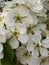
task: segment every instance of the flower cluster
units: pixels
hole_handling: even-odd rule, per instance
[[[47,12],[49,9],[49,1],[41,0],[11,0],[13,1],[4,2],[4,7],[0,7],[0,12],[1,10],[0,15],[0,54],[1,64],[4,65],[18,65],[20,63],[23,65],[49,65],[49,15],[48,17]],[[4,11],[1,11],[2,10]]]

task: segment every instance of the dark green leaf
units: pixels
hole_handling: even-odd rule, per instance
[[[1,64],[4,65],[13,65],[12,62],[9,62],[3,59],[2,58]]]
[[[14,52],[11,46],[8,44],[8,40],[7,43],[6,42],[3,46],[4,48],[3,53],[4,51],[4,58],[7,60],[12,61],[14,57]]]

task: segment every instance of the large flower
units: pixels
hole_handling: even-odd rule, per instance
[[[31,35],[29,35],[30,38],[29,38],[29,42],[27,44],[26,48],[27,48],[28,51],[32,52],[33,57],[37,59],[39,56],[48,56],[48,54],[49,53],[48,50],[45,47],[42,46],[41,38],[42,39],[41,34],[35,33],[34,35],[31,34]],[[30,39],[32,39],[30,40]],[[30,36],[31,36],[31,37]]]

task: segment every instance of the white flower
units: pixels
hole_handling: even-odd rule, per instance
[[[39,51],[40,53],[40,55],[44,57],[49,55],[47,54],[49,53],[47,49],[44,47],[42,47],[41,38],[42,40],[41,35],[37,34],[33,34],[35,35],[32,35],[31,40],[29,40],[26,46],[27,50],[32,52],[32,56],[37,59],[39,55]],[[29,37],[30,37],[30,36],[29,35]]]
[[[27,64],[28,58],[30,57],[30,53],[28,52],[24,46],[22,46],[16,49],[16,55],[19,61],[23,64]]]
[[[39,53],[40,51],[40,55],[43,57],[44,57],[48,56],[48,52],[49,53],[47,49],[46,48],[42,48],[39,44],[39,47],[38,44],[34,44],[32,43],[31,45],[31,42],[29,46],[29,43],[26,48],[27,48],[27,50],[32,52],[32,56],[36,59],[38,59]]]
[[[41,35],[35,34],[34,35],[30,34],[29,33],[28,38],[29,38],[27,46],[27,50],[29,51],[33,51],[34,49],[34,43],[37,43],[35,44],[39,43],[41,45],[39,42],[41,41]]]
[[[35,65],[39,65],[39,63],[37,59],[33,59],[35,58],[33,57],[32,56],[27,50],[24,46],[22,46],[16,49],[16,55],[18,59],[22,64]]]
[[[19,6],[17,9],[17,7],[11,10],[5,15],[4,19],[4,23],[5,23],[7,27],[14,27],[16,23],[22,23],[22,21],[26,22],[22,19],[24,19],[28,16],[29,12],[27,8],[28,7],[23,6]],[[29,17],[28,18],[29,20]],[[31,21],[32,23],[32,20]]]

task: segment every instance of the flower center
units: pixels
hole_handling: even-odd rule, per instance
[[[20,14],[19,14],[14,17],[16,24],[17,22],[22,23],[22,16],[21,18]]]
[[[32,26],[28,26],[30,27],[27,27],[27,33],[30,34],[28,33],[32,32]]]
[[[44,63],[45,63],[46,59],[46,57],[41,59],[41,64]]]
[[[27,52],[29,51],[26,51],[23,56],[25,56],[27,58],[31,55]]]
[[[15,36],[17,39],[19,35],[19,33],[15,27],[13,33],[12,31],[12,36]]]
[[[38,44],[35,44],[34,48],[38,50],[39,51],[40,50],[42,46]]]

